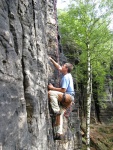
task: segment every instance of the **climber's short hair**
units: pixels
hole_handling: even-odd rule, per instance
[[[73,69],[73,65],[70,63],[65,63],[65,64],[68,69],[68,73],[70,73]]]

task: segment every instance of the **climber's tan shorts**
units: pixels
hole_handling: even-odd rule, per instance
[[[51,93],[57,95],[57,99],[60,103],[62,106],[63,107],[66,109],[69,107],[74,99],[74,97],[69,94],[65,94],[65,100],[63,101],[62,102],[63,96],[64,93],[56,91],[54,91],[50,90],[48,93],[50,97]]]

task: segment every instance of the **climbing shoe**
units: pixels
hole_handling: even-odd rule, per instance
[[[63,140],[63,134],[60,134],[58,132],[54,138],[54,140]]]

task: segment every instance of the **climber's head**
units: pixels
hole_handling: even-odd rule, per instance
[[[72,71],[73,67],[73,65],[69,63],[65,63],[62,67],[62,73],[65,74],[70,73]]]

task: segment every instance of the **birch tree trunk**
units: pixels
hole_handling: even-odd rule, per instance
[[[90,150],[90,120],[91,106],[91,102],[92,88],[92,79],[91,75],[92,77],[91,73],[92,75],[91,71],[92,73],[91,68],[90,54],[89,45],[88,46],[88,74],[87,89],[87,112],[86,116],[87,114],[86,119],[86,144],[87,150]]]

